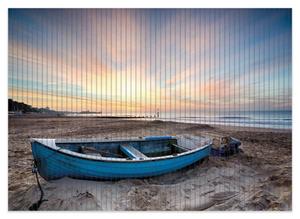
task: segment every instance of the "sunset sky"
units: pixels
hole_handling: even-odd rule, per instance
[[[235,10],[185,9],[69,9],[62,10],[53,9],[10,9],[9,14],[9,98],[39,107],[49,107],[56,110],[79,111],[99,111],[109,114],[137,114],[154,113],[157,109],[162,113],[175,113],[187,111],[192,114],[202,111],[247,110],[291,110],[292,71],[291,66],[292,51],[291,46],[291,9],[285,9],[239,9]]]

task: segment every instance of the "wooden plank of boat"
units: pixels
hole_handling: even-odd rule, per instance
[[[93,155],[100,156],[101,158],[101,153],[100,151],[96,149],[91,147],[81,146],[80,149],[81,147],[81,152],[84,154]]]
[[[123,153],[124,153],[132,159],[139,159],[139,160],[143,159],[147,159],[148,157],[139,151],[135,148],[133,146],[129,145],[122,144],[121,146],[120,144],[120,148]]]
[[[171,144],[171,145],[180,149],[184,151],[186,151],[190,150],[190,149],[180,146],[176,144]]]

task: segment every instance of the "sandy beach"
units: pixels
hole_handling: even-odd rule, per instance
[[[63,117],[9,116],[8,164],[9,210],[28,210],[29,206],[38,200],[40,195],[34,176],[31,171],[32,158],[29,138],[105,138],[156,135],[179,135],[186,134],[216,138],[223,136],[231,136],[239,139],[242,143],[240,153],[227,158],[220,158],[212,157],[194,165],[173,173],[151,178],[113,181],[92,181],[78,180],[66,178],[59,180],[47,182],[40,178],[45,194],[46,201],[42,203],[39,210],[177,210],[292,210],[292,135],[291,130],[233,127],[154,121],[142,121],[121,119],[80,117],[74,118]]]

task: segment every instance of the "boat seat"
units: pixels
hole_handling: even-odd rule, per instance
[[[129,157],[129,158],[134,159],[142,160],[143,159],[147,159],[148,157],[142,153],[132,146],[130,145],[123,144],[121,145],[120,146],[121,151]]]

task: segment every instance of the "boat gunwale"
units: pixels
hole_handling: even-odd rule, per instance
[[[95,141],[91,141],[91,139],[88,139],[88,141],[82,140],[76,142],[71,140],[67,141],[59,142],[60,139],[56,142],[56,139],[41,139],[34,138],[30,139],[31,143],[36,142],[45,147],[53,151],[69,156],[74,157],[78,159],[82,159],[94,161],[113,162],[143,162],[156,161],[168,159],[172,159],[189,155],[205,149],[210,146],[211,146],[213,140],[209,139],[209,142],[204,145],[200,147],[183,152],[175,155],[171,155],[156,157],[149,157],[146,159],[135,159],[119,158],[105,157],[94,155],[89,155],[83,154],[62,148],[57,146],[56,143],[94,143],[99,141],[93,140]],[[41,141],[41,140],[46,141],[51,141],[56,145],[48,145],[42,142]],[[113,141],[114,142],[121,142],[125,140],[131,140],[129,139],[122,139],[115,141]],[[149,140],[142,139],[138,139],[136,140],[143,141],[147,141]],[[100,141],[102,142],[113,142],[111,141],[107,140],[108,141]],[[155,140],[150,140],[153,141],[157,141]]]
[[[85,138],[81,139],[74,139],[76,140],[68,139],[53,139],[56,141],[54,142],[60,144],[69,143],[95,143],[99,142],[104,143],[112,143],[117,142],[115,143],[126,141],[136,141],[140,142],[145,141],[153,141],[168,140],[175,139],[172,135],[172,138],[170,135],[170,138],[162,139],[153,139],[149,140],[142,138],[124,138],[109,140],[111,139],[90,138],[92,139]]]

